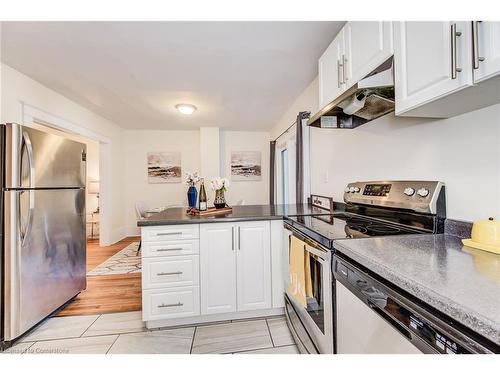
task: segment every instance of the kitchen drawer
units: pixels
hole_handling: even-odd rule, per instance
[[[143,259],[142,268],[142,288],[145,289],[170,287],[193,286],[199,285],[199,255],[191,256],[179,256],[173,257],[147,258]]]
[[[143,258],[154,257],[160,257],[173,256],[184,255],[199,254],[199,240],[195,240],[187,240],[167,241],[147,242],[143,242],[141,248],[142,256]]]
[[[165,226],[145,227],[142,228],[142,242],[151,241],[178,240],[181,239],[195,239],[199,238],[199,224],[189,224],[187,225],[169,225]]]
[[[187,287],[163,289],[143,290],[143,320],[146,321],[185,317],[200,315],[200,298],[198,285],[197,286]]]

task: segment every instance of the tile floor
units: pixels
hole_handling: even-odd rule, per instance
[[[297,354],[298,352],[283,316],[242,320],[238,320],[193,326],[155,330],[147,330],[141,320],[141,311],[98,315],[59,317],[50,318],[5,353],[25,353],[32,354],[47,353],[56,354],[60,353],[103,354],[107,353],[116,354],[222,354]]]

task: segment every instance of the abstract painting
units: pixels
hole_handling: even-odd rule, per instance
[[[182,178],[181,167],[181,152],[150,152],[147,154],[148,172],[148,181],[150,184],[167,183],[180,183]]]
[[[233,181],[258,181],[262,179],[261,172],[261,151],[232,151],[231,154],[231,177]]]

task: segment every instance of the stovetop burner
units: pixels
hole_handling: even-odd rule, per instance
[[[389,224],[375,218],[367,217],[342,212],[331,214],[306,216],[302,216],[288,219],[291,225],[305,234],[326,246],[331,246],[333,240],[349,239],[408,234],[415,234],[424,232],[417,229],[412,229],[401,226]]]

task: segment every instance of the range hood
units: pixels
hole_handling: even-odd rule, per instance
[[[395,107],[393,61],[393,56],[377,68],[338,97],[324,107],[308,120],[308,125],[323,128],[333,128],[352,129],[363,124],[393,111]]]

